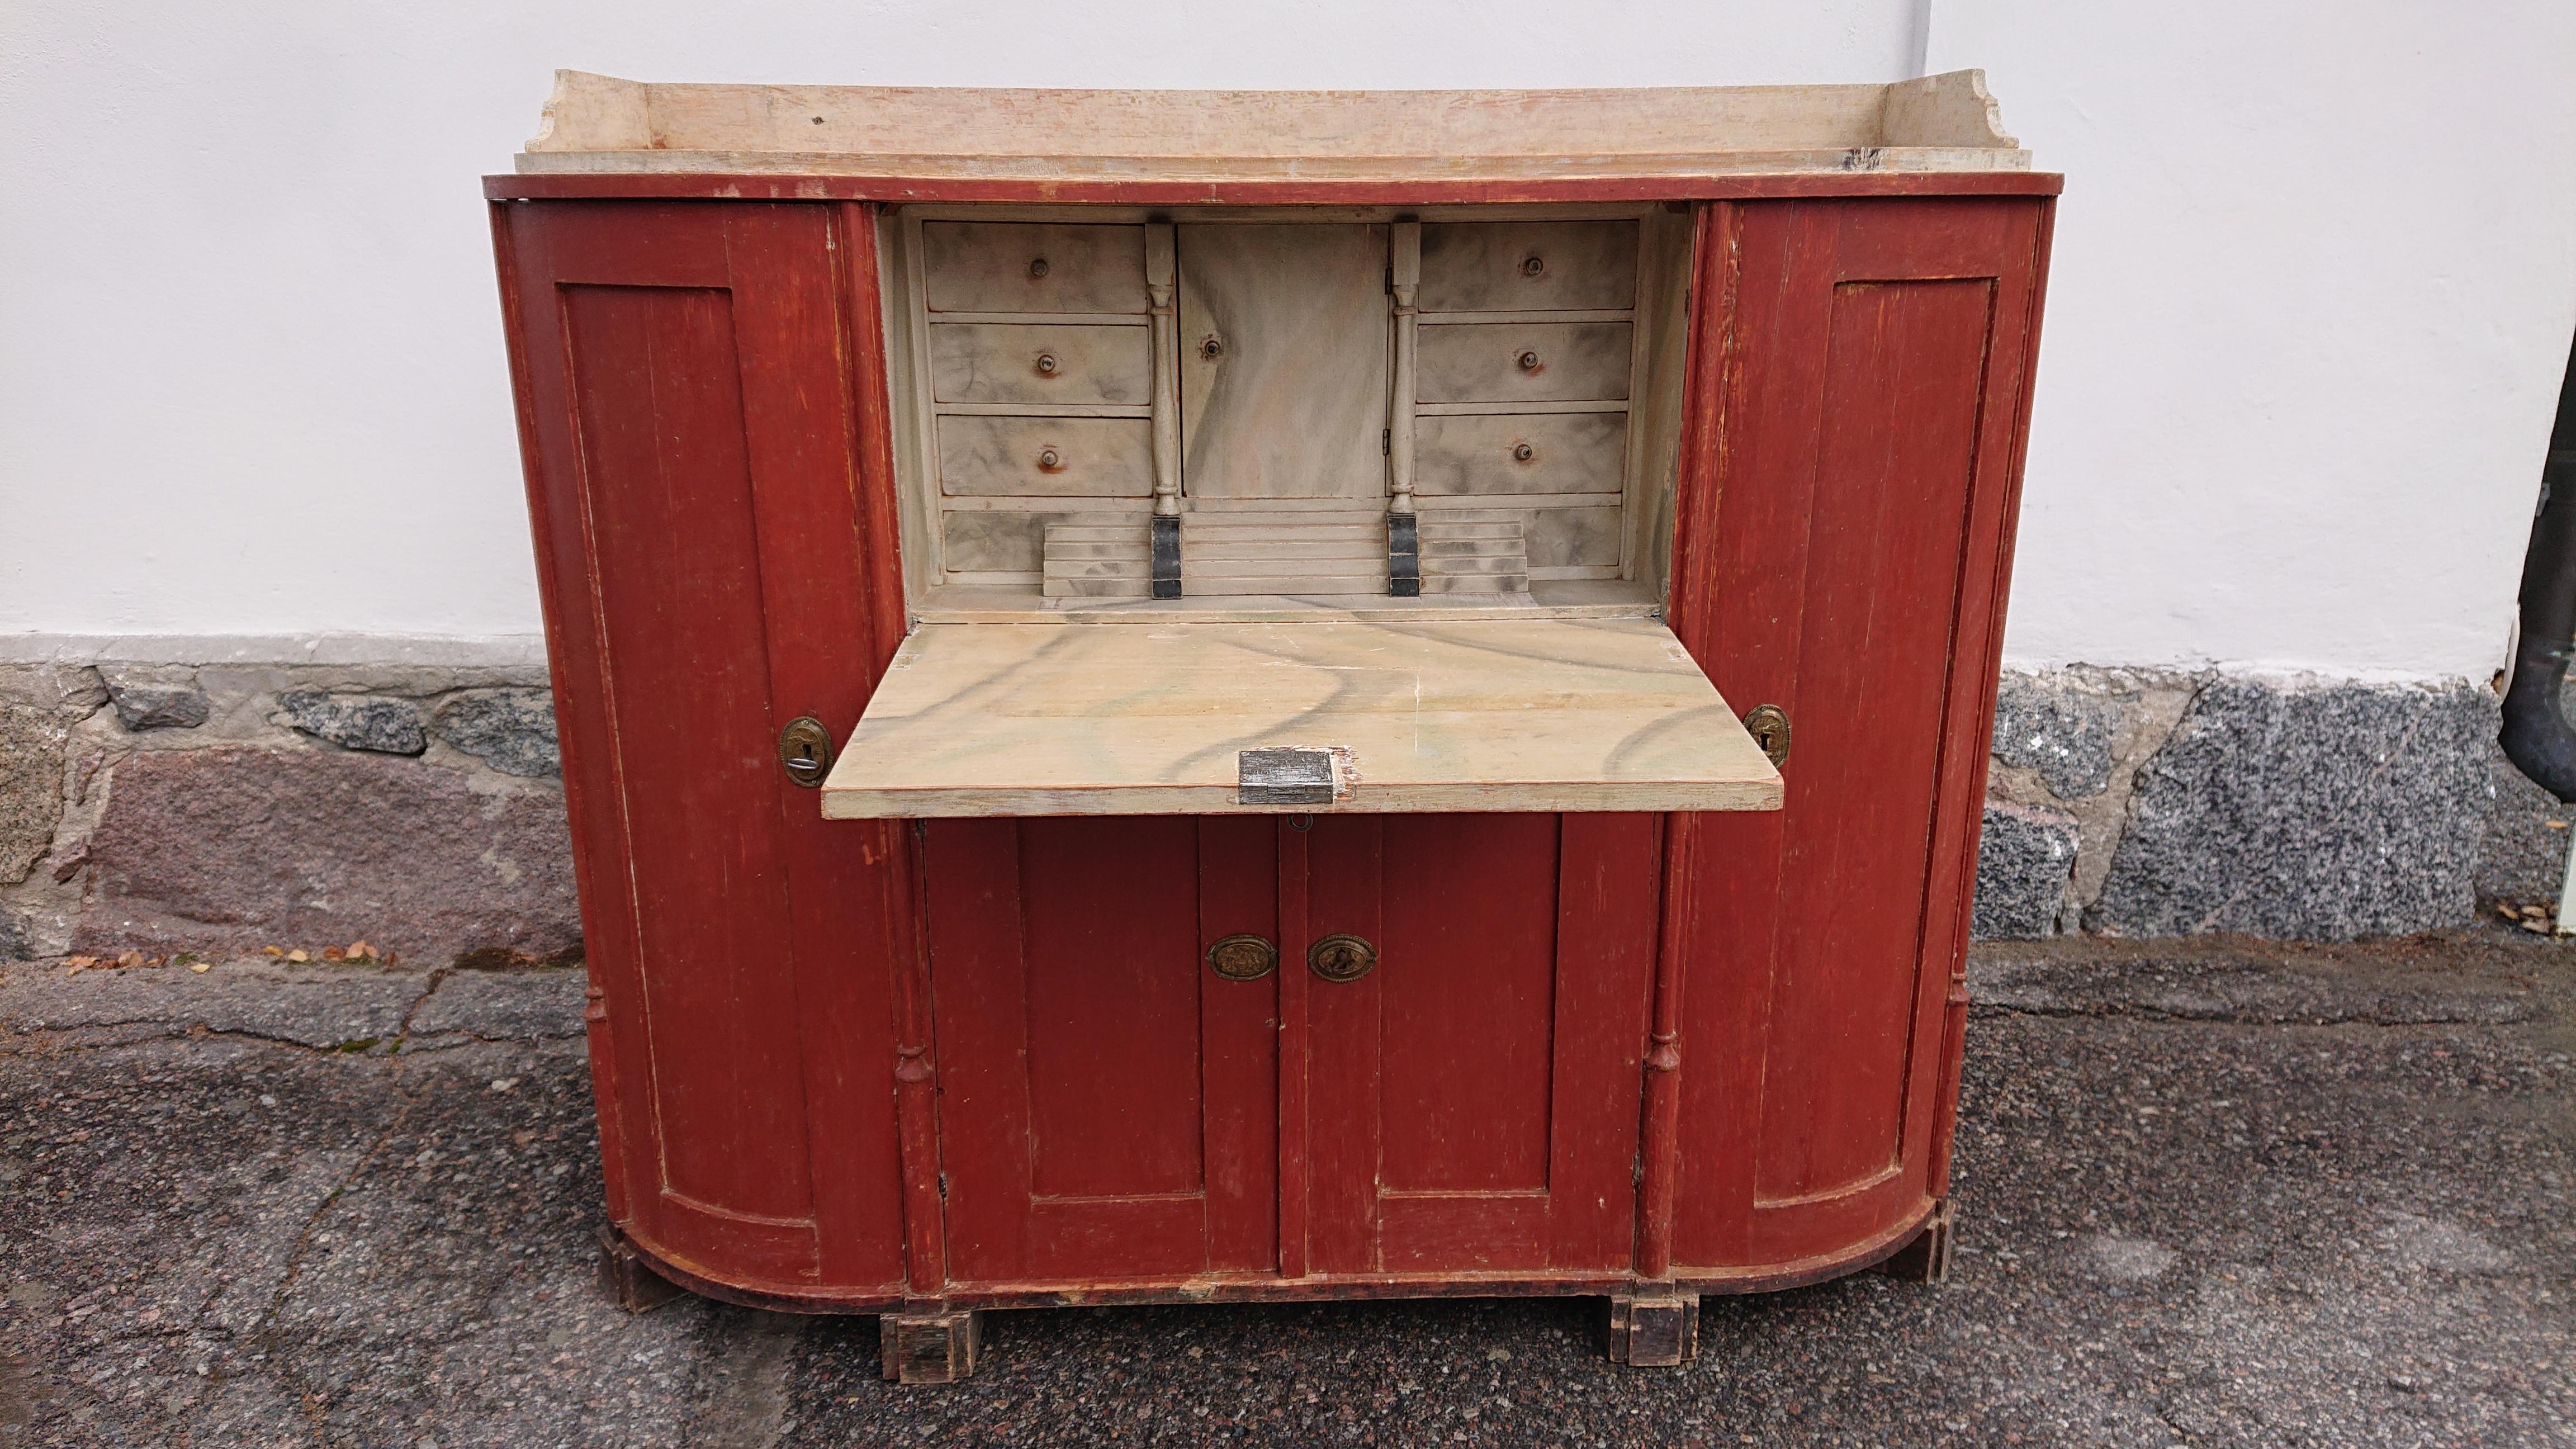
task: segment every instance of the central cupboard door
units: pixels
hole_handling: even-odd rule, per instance
[[[1641,1079],[1655,938],[1657,816],[1495,814],[1435,816],[1326,816],[1282,836],[1291,953],[1290,1018],[1302,994],[1308,1047],[1306,1269],[1314,1275],[1615,1270],[1631,1264]],[[1303,969],[1309,944],[1335,934],[1358,936],[1376,949],[1376,966],[1357,981],[1333,982]],[[1295,900],[1300,853],[1305,900]]]
[[[1634,1167],[1658,871],[1656,817],[1635,814],[936,820],[927,827],[928,894],[950,1262],[965,1283],[1482,1272],[1526,1275],[1624,1269],[1631,1257]],[[1279,968],[1253,982],[1218,977],[1206,949],[1234,934],[1256,934],[1279,945]],[[1329,981],[1308,968],[1315,941],[1355,935],[1375,950],[1375,967],[1357,980]]]
[[[1391,327],[1387,289],[1389,228],[1382,224],[1184,224],[1176,230],[1183,491],[1203,500],[1328,500],[1378,506],[1385,493]]]

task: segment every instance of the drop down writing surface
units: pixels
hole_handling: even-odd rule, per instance
[[[1078,815],[1340,811],[1679,811],[1779,809],[1781,779],[1674,636],[1654,620],[1497,619],[1397,625],[1348,622],[1155,625],[922,625],[905,641],[823,788],[826,817]],[[1237,796],[1240,752],[1284,746],[1346,751],[1354,784],[1331,806],[1244,805]]]

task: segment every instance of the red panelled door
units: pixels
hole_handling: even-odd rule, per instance
[[[780,729],[807,713],[846,735],[902,627],[871,612],[892,559],[870,554],[860,535],[847,324],[828,208],[784,204],[504,203],[494,212],[549,631],[593,995],[594,1062],[612,1217],[665,1261],[724,1281],[788,1292],[898,1288],[903,1275],[888,973],[851,969],[854,942],[885,942],[896,891],[891,831],[828,822],[777,762]]]
[[[951,1264],[958,1280],[982,1285],[1034,1280],[1624,1269],[1632,1242],[1634,1152],[1658,851],[1652,816],[1490,816],[939,821],[925,831]],[[1205,964],[1207,947],[1238,932],[1277,942],[1281,967],[1258,982],[1226,980]],[[1358,935],[1378,949],[1376,969],[1355,982],[1310,975],[1307,948],[1330,934]]]
[[[1682,1021],[1682,1160],[1674,1255],[1683,1268],[1788,1265],[1904,1228],[1943,1193],[1956,1045],[1951,983],[1963,957],[2047,205],[2018,199],[1765,202],[1715,207],[1702,272],[1702,358],[1724,358],[1694,375],[1712,429],[1694,451],[1705,480],[1684,517],[1672,615],[1676,630],[1739,712],[1767,702],[1788,710],[1793,732],[1784,812],[1693,817],[1682,921],[1690,974]]]

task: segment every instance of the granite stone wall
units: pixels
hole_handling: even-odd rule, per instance
[[[550,706],[541,665],[311,664],[146,665],[0,664],[0,956],[279,948],[319,953],[361,941],[419,962],[552,960],[578,952],[579,929]],[[2460,925],[2484,902],[2553,902],[2567,848],[2569,812],[2506,765],[2494,744],[2497,704],[2491,690],[2080,668],[2008,675],[2000,691],[1974,919],[1980,937],[2026,939],[2077,932],[2136,937],[2225,931],[2319,941]]]
[[[0,664],[0,954],[281,950],[320,956],[358,943],[428,964],[550,961],[578,954],[580,933],[551,709],[542,667],[273,664],[181,666]]]
[[[1980,936],[2025,939],[2078,931],[2123,937],[2223,932],[2326,941],[2426,931],[2465,923],[2482,902],[2554,902],[2567,848],[2567,809],[2516,773],[2497,749],[2498,696],[2466,682],[2445,687],[2076,668],[2006,677],[2000,690],[1975,917]]]

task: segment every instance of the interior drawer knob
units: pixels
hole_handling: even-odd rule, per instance
[[[1044,279],[1049,273],[1050,269],[1049,262],[1043,257],[1039,257],[1032,260],[1029,265],[1029,274],[1032,279]]]
[[[1314,974],[1328,983],[1353,983],[1369,974],[1377,962],[1377,950],[1364,939],[1348,934],[1332,934],[1315,941],[1308,953],[1308,963]]]
[[[1531,461],[1535,455],[1535,448],[1526,441],[1516,442],[1511,451],[1511,456],[1517,461],[1525,463]]]
[[[1042,472],[1054,473],[1062,471],[1065,465],[1062,456],[1057,448],[1047,446],[1038,453],[1036,461],[1037,466]]]
[[[1062,368],[1059,361],[1052,353],[1041,353],[1035,360],[1035,369],[1040,376],[1055,377]]]
[[[1545,272],[1545,264],[1540,256],[1532,255],[1525,258],[1520,265],[1521,274],[1528,278],[1537,278]]]
[[[1522,371],[1534,373],[1542,368],[1542,361],[1536,350],[1525,350],[1518,355],[1517,364]]]

